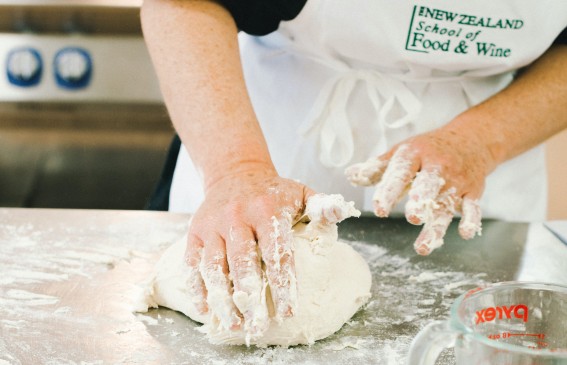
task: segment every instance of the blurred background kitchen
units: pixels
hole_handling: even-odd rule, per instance
[[[173,131],[159,92],[157,81],[143,41],[139,17],[140,0],[0,0],[0,207],[81,208],[104,209],[144,209],[159,178]],[[567,131],[547,142],[550,189],[549,219],[567,219]]]
[[[0,207],[17,207],[143,209],[158,179],[173,131],[161,98],[157,82],[142,37],[139,15],[140,0],[0,0],[0,177]]]

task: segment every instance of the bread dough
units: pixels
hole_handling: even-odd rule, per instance
[[[313,224],[298,223],[293,227],[294,235],[298,304],[294,316],[280,321],[270,320],[270,325],[263,337],[254,339],[251,343],[259,346],[274,345],[287,346],[301,344],[310,344],[317,340],[327,337],[340,329],[370,298],[371,275],[368,265],[362,257],[347,244],[337,240],[337,226],[334,224],[323,226]],[[191,298],[186,289],[190,271],[184,261],[186,240],[182,239],[167,249],[157,264],[154,275],[145,292],[139,311],[143,311],[151,307],[164,306],[181,312],[196,321],[205,324],[201,329],[208,337],[211,343],[220,344],[245,344],[246,334],[242,331],[231,331],[209,325],[211,321],[208,315],[200,315],[191,304]],[[267,298],[267,302],[271,303],[271,298]]]

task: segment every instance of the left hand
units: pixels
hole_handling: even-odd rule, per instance
[[[355,185],[366,186],[377,184],[373,199],[375,214],[380,217],[387,217],[394,206],[408,190],[409,198],[405,208],[405,214],[408,221],[413,224],[424,224],[423,228],[414,245],[416,252],[422,255],[427,255],[434,249],[442,245],[444,235],[455,213],[462,213],[459,229],[460,236],[468,240],[481,233],[481,214],[478,200],[483,192],[485,179],[495,166],[495,160],[477,132],[458,130],[447,126],[409,139],[395,146],[385,154],[351,166],[345,172],[349,181]]]

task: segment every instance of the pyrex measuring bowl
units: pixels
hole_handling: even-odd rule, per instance
[[[519,364],[524,365],[567,365],[567,287],[553,284],[521,282],[505,282],[471,290],[459,297],[451,307],[450,318],[445,321],[434,322],[425,327],[416,337],[412,343],[407,361],[407,365],[428,365],[435,364],[437,358],[443,349],[454,346],[457,365]]]

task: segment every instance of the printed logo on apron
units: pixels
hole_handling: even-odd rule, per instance
[[[487,32],[487,30],[498,30],[502,32],[511,31],[516,31],[524,27],[524,20],[518,18],[486,17],[472,14],[468,14],[436,8],[414,5],[406,40],[405,49],[409,51],[426,53],[439,52],[488,57],[510,57],[513,52],[512,47],[505,43],[505,39],[494,40]]]

